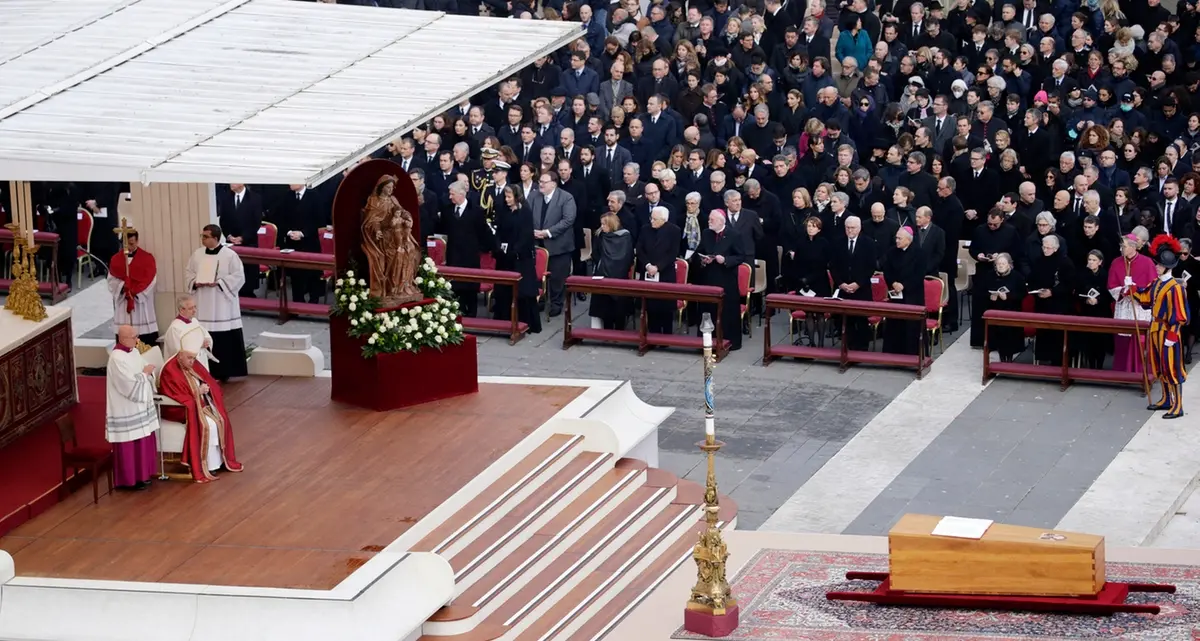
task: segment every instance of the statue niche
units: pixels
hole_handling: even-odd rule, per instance
[[[412,235],[414,223],[413,215],[403,207],[393,195],[397,177],[393,175],[383,175],[377,182],[362,211],[362,248],[367,257],[370,281],[370,295],[380,298],[383,309],[422,299],[422,293],[415,283],[421,259],[421,251]]]

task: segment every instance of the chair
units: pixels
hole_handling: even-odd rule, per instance
[[[741,325],[749,330],[749,324],[745,321],[749,310],[751,292],[752,294],[751,281],[753,275],[753,271],[750,265],[744,263],[738,264],[738,288],[739,296],[742,302],[739,304]]]
[[[325,229],[321,231],[320,244],[322,254],[331,255],[335,255],[335,245],[333,231],[330,229]],[[322,276],[325,281],[331,281],[334,277],[334,270],[324,270]]]
[[[688,284],[689,264],[684,258],[675,258],[676,277],[674,281],[678,284]],[[677,321],[681,329],[684,329],[684,314],[687,307],[687,301],[683,300],[677,300]]]
[[[960,245],[957,258],[958,274],[955,281],[959,299],[959,324],[962,323],[963,314],[965,309],[967,319],[970,318],[972,301],[970,293],[972,278],[977,272],[977,261],[970,255],[969,246],[969,241],[964,241]]]
[[[760,302],[765,295],[768,287],[768,281],[765,260],[757,259],[755,262],[753,286],[751,294],[759,298]],[[765,304],[762,304],[760,311],[760,327],[764,321],[765,311]]]
[[[432,258],[437,266],[443,266],[446,262],[446,255],[447,247],[445,239],[434,236],[429,236],[426,243],[427,249],[427,255]]]
[[[592,254],[592,241],[593,231],[585,228],[583,231],[583,241],[584,245],[580,253],[580,261],[586,263],[590,261]]]
[[[60,440],[60,450],[62,459],[62,483],[60,493],[66,491],[68,478],[66,469],[70,468],[73,476],[83,469],[89,470],[92,479],[94,504],[98,504],[99,492],[99,479],[101,471],[107,471],[108,491],[112,493],[114,484],[113,453],[109,447],[82,447],[78,445],[74,422],[69,413],[56,419]]]
[[[888,288],[884,276],[882,272],[875,272],[871,278],[871,293],[873,302],[888,302]],[[868,316],[867,321],[872,330],[872,350],[878,337],[878,329],[884,318],[880,316]]]
[[[946,290],[945,283],[940,277],[932,276],[926,276],[924,282],[924,305],[927,316],[924,322],[926,330],[929,334],[931,347],[935,336],[938,338],[939,351],[944,354],[944,346],[942,342],[942,332],[941,328],[942,312],[945,304]]]
[[[89,267],[89,277],[95,277],[95,263],[105,264],[91,253],[91,238],[94,227],[94,217],[86,208],[79,208],[77,214],[77,284],[82,283],[82,271],[85,264]]]
[[[278,227],[273,223],[264,221],[260,227],[257,233],[259,237],[258,244],[259,248],[278,249]],[[270,284],[269,275],[271,271],[270,267],[266,265],[259,265],[259,271],[264,277],[264,281],[269,290]],[[286,293],[280,292],[281,298]]]
[[[496,270],[496,260],[493,254],[489,252],[480,252],[480,269],[491,270]],[[480,292],[485,296],[485,308],[490,310],[492,294],[495,286],[494,283],[480,283]]]
[[[548,269],[549,253],[547,249],[543,247],[535,247],[535,276],[539,283],[539,289],[537,297],[539,304],[548,291],[548,281],[549,273]]]

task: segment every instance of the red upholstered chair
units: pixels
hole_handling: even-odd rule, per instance
[[[689,273],[689,264],[684,258],[676,258],[675,263],[676,275],[675,282],[678,284],[687,284]],[[687,305],[687,301],[681,300],[677,300],[677,321],[681,329],[683,329],[684,315]]]
[[[333,255],[335,252],[334,234],[332,230],[324,229],[320,233],[320,246],[322,254]],[[323,270],[323,278],[327,281],[331,280],[334,275],[333,270]]]
[[[480,252],[480,269],[491,270],[496,270],[496,258],[489,252]],[[492,293],[495,287],[494,283],[480,283],[480,291],[485,295],[485,309],[490,309]]]
[[[106,471],[107,475],[109,494],[113,489],[113,455],[111,449],[104,447],[79,447],[73,420],[69,414],[65,414],[56,420],[60,438],[62,484],[60,488],[60,495],[66,492],[68,476],[67,469],[71,469],[73,476],[84,468],[90,472],[93,487],[94,503],[98,503],[100,473]]]
[[[535,276],[539,283],[539,290],[537,299],[540,303],[548,290],[548,281],[549,273],[548,268],[549,254],[548,250],[543,247],[535,247]]]
[[[888,287],[886,281],[882,272],[875,272],[871,278],[871,293],[873,302],[888,302]],[[880,325],[884,320],[882,316],[868,316],[868,323],[872,330],[872,349],[878,337],[878,329]]]
[[[434,260],[435,265],[442,266],[446,264],[446,254],[447,248],[445,239],[430,236],[427,240],[427,255]]]
[[[750,299],[752,291],[751,287],[753,275],[753,267],[745,263],[738,264],[738,289],[741,302],[739,306],[740,310],[740,319],[743,326],[748,326],[746,319],[750,306]]]
[[[273,223],[264,221],[257,232],[258,236],[258,248],[278,249],[278,227]],[[269,277],[271,269],[268,265],[260,265],[259,269],[264,278],[265,287],[264,294],[271,288]]]
[[[94,218],[90,211],[82,207],[77,210],[77,284],[82,283],[82,271],[85,263],[88,267],[90,276],[94,276],[94,267],[97,262],[104,263],[91,254],[91,237],[94,226]]]
[[[1021,311],[1025,313],[1036,313],[1035,308],[1035,297],[1026,295],[1022,300],[1021,307]],[[1036,335],[1036,329],[1031,327],[1026,327],[1024,330],[1024,335],[1026,339],[1033,339]]]
[[[924,305],[926,313],[925,329],[929,334],[930,346],[932,346],[934,337],[942,338],[941,322],[942,318],[944,282],[938,276],[926,276],[924,282]],[[944,354],[944,346],[939,339],[939,349]]]

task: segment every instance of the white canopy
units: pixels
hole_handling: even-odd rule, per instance
[[[19,180],[316,184],[403,133],[582,34],[577,23],[452,16],[444,13],[274,0],[5,0],[0,28],[0,179]]]

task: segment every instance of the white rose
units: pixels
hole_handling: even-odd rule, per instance
[[[441,336],[435,336],[435,339],[434,339],[437,344],[441,344],[443,342]]]
[[[343,279],[337,279],[334,286],[338,287],[342,287],[344,282]]]
[[[364,312],[363,316],[362,317],[364,321],[370,321],[371,319],[371,314],[368,312]]]
[[[352,326],[358,326],[359,322],[359,321],[355,319],[351,319],[350,323],[351,323]]]
[[[346,276],[349,278],[353,278],[354,276],[354,272],[351,270],[346,273]]]
[[[418,276],[414,279],[415,284],[420,285],[424,283],[424,279],[422,277]]]
[[[439,281],[439,285],[444,286],[445,286],[449,283],[444,278],[440,278]]]
[[[457,331],[461,331],[463,328],[462,324],[456,323],[454,325],[454,329]]]
[[[432,265],[434,264],[434,260],[430,257],[426,257],[423,262],[427,265]]]
[[[420,340],[423,336],[424,335],[420,332],[417,332],[414,336],[413,338],[417,340]]]
[[[361,286],[365,287],[367,284],[365,280],[366,279],[360,279],[358,283]]]
[[[368,340],[368,344],[373,345],[377,343],[376,338],[373,334]]]
[[[351,295],[350,297],[350,301],[353,302],[358,302],[359,299],[358,299],[357,295]]]
[[[410,343],[405,343],[405,349],[407,349],[411,350],[412,348],[412,344]]]
[[[349,311],[354,312],[356,311],[356,307],[357,307],[355,303],[350,303],[349,306]]]
[[[432,317],[432,314],[431,314],[427,312],[423,314],[422,314],[421,318],[425,321],[429,321]]]

